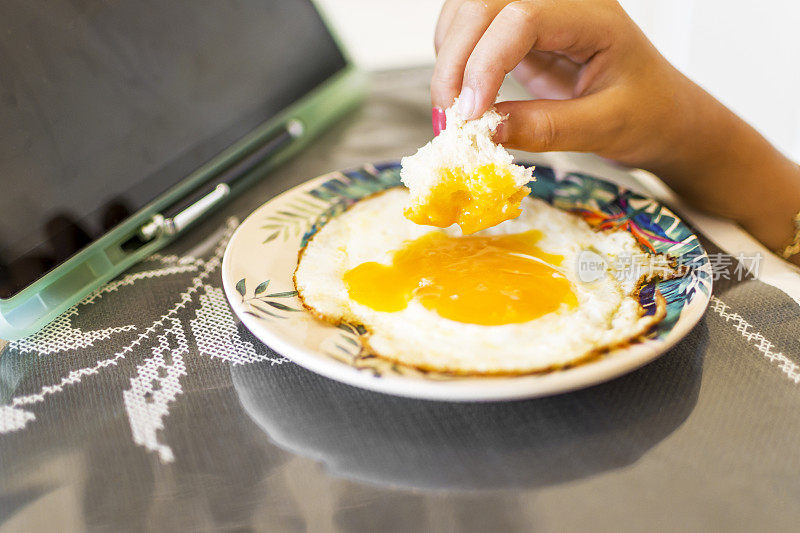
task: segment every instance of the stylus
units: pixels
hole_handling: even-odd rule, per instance
[[[140,229],[140,237],[145,241],[151,240],[162,233],[169,235],[177,234],[210,211],[225,200],[231,193],[232,187],[252,171],[294,140],[302,135],[304,131],[304,125],[299,120],[291,119],[281,129],[263,143],[252,150],[223,171],[214,179],[203,185],[205,187],[216,184],[212,190],[196,200],[188,203],[184,201],[169,208],[162,213],[154,215],[151,220]]]

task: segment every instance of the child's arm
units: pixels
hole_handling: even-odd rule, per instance
[[[661,56],[615,0],[538,0],[510,2],[497,0],[448,0],[443,7],[436,33],[437,60],[431,87],[433,107],[447,108],[460,93],[463,111],[475,118],[492,105],[505,75],[512,71],[540,100],[498,103],[497,109],[510,117],[496,134],[496,140],[511,148],[533,151],[588,151],[657,173],[687,200],[708,211],[734,219],[769,248],[779,251],[791,242],[795,233],[793,218],[800,209],[800,167],[781,154],[755,130],[677,70]],[[800,265],[800,254],[792,259]]]

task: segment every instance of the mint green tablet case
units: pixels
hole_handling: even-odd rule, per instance
[[[94,290],[165,245],[179,235],[161,231],[139,248],[129,252],[123,245],[140,235],[142,229],[162,212],[226,170],[292,124],[302,124],[303,134],[292,143],[242,178],[231,188],[229,198],[299,151],[324,129],[354,106],[365,94],[366,77],[349,62],[348,66],[279,115],[260,126],[115,228],[23,290],[9,299],[0,299],[0,339],[11,340],[26,336],[38,330]]]

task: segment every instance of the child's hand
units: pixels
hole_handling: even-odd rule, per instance
[[[507,147],[532,151],[588,151],[657,173],[688,200],[705,209],[735,219],[769,247],[778,250],[790,241],[794,231],[792,219],[800,208],[800,169],[776,150],[754,130],[675,68],[657,51],[615,0],[447,0],[442,10],[435,36],[437,59],[431,86],[433,107],[446,108],[460,95],[461,112],[475,118],[493,104],[505,75],[511,71],[539,100],[497,103],[497,110],[510,116],[494,137]]]
[[[445,108],[461,93],[462,112],[476,118],[493,104],[505,75],[511,71],[539,100],[500,103],[497,108],[510,116],[496,139],[509,147],[539,152],[556,150],[589,151],[630,164],[642,166],[663,157],[665,148],[675,143],[670,137],[678,134],[677,116],[688,104],[680,102],[694,88],[656,50],[616,2],[607,0],[541,0],[535,1],[449,0],[442,10],[436,34],[437,59],[431,87],[433,106]]]

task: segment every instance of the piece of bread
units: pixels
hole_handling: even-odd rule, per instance
[[[401,180],[410,190],[410,200],[405,212],[406,217],[417,224],[447,227],[454,223],[460,226],[464,234],[470,234],[519,216],[521,200],[531,191],[525,186],[532,180],[532,169],[513,164],[513,157],[500,145],[493,142],[492,136],[503,118],[493,107],[477,119],[466,121],[456,110],[455,104],[446,111],[446,129],[411,156],[402,158]]]

